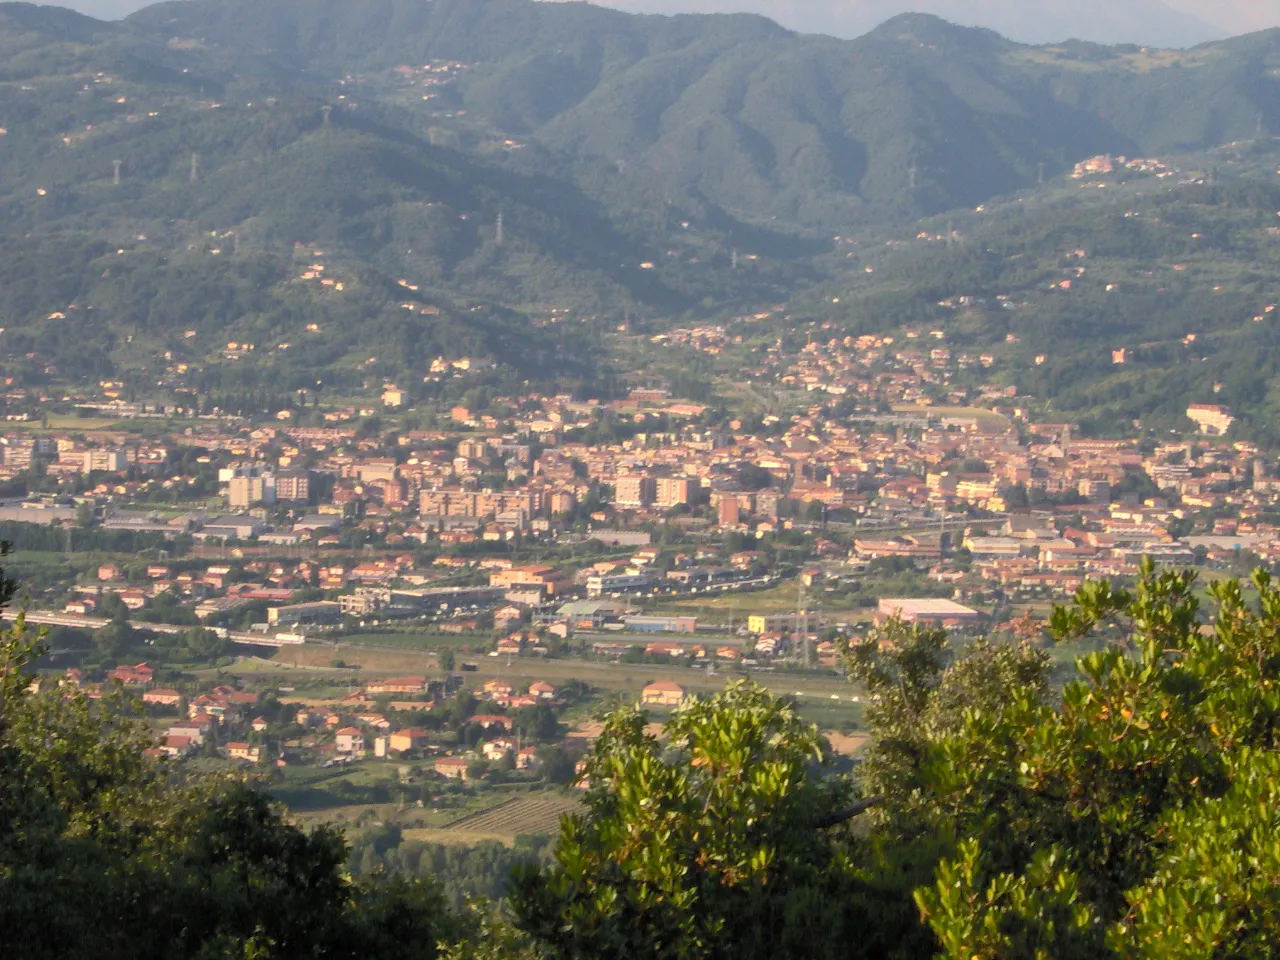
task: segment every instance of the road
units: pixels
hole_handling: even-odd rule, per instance
[[[25,615],[28,623],[39,625],[60,626],[88,630],[100,629],[109,623],[109,619],[46,611],[27,611]],[[226,631],[226,638],[233,642],[275,648],[296,644],[296,641],[279,640],[272,636]],[[135,629],[168,634],[179,634],[189,630],[189,626],[133,621],[129,623]],[[0,615],[7,621],[17,620],[18,611],[7,609]]]

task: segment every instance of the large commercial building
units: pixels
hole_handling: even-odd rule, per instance
[[[595,599],[610,593],[632,592],[648,589],[658,582],[658,575],[646,572],[610,575],[598,575],[589,577],[586,585],[587,597]]]
[[[683,616],[664,617],[660,616],[627,616],[623,621],[627,630],[635,632],[648,633],[679,634],[696,634],[696,618]]]
[[[318,601],[268,609],[268,622],[274,626],[287,626],[311,624],[329,624],[341,622],[342,612],[339,603],[327,601]]]
[[[977,622],[982,615],[977,611],[950,600],[930,598],[916,599],[903,599],[891,598],[879,600],[878,615],[880,619],[888,619],[897,616],[909,623],[932,623],[936,624],[951,623],[963,624]]]

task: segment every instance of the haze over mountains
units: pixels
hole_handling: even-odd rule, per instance
[[[1175,8],[1160,0],[1069,0],[850,0],[601,0],[606,5],[631,12],[667,14],[752,12],[767,16],[789,29],[846,38],[861,36],[892,17],[909,12],[929,13],[959,24],[986,27],[1020,42],[1040,44],[1075,38],[1105,43],[1137,43],[1165,47],[1181,48],[1225,37],[1229,31],[1203,18]]]
[[[860,36],[886,20],[905,12],[927,12],[960,24],[987,27],[1022,43],[1049,43],[1075,38],[1105,43],[1136,43],[1169,47],[1184,47],[1243,33],[1280,26],[1280,5],[1254,0],[990,0],[592,0],[628,12],[665,14],[750,12],[769,17],[789,29],[848,38]],[[74,0],[64,5],[100,19],[116,19],[149,5],[145,0]]]

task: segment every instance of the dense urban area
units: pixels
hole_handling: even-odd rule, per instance
[[[165,755],[270,768],[279,795],[301,810],[400,819],[437,836],[514,838],[529,810],[528,834],[551,833],[567,802],[537,792],[570,781],[592,739],[592,710],[621,696],[665,711],[734,677],[753,676],[798,701],[852,758],[861,747],[859,695],[842,680],[841,650],[888,617],[946,626],[958,635],[1014,634],[1095,577],[1133,579],[1144,556],[1171,567],[1204,567],[1209,578],[1280,560],[1280,487],[1274,455],[1231,437],[1232,411],[1220,405],[1192,405],[1183,433],[1097,441],[1031,415],[1012,388],[953,388],[953,374],[988,359],[948,350],[943,329],[810,342],[791,360],[769,346],[740,389],[767,396],[771,413],[748,420],[646,385],[612,401],[534,394],[408,408],[396,384],[377,384],[373,396],[259,418],[146,410],[112,398],[124,385],[105,383],[98,401],[13,426],[3,438],[5,482],[15,491],[0,513],[30,620],[52,630],[46,677],[98,695],[119,682],[149,706]],[[649,338],[657,352],[715,351],[724,330],[698,329]],[[483,364],[440,359],[435,372],[463,381],[482,375]]]

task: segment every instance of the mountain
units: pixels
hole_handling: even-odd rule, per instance
[[[1035,47],[924,15],[899,16],[854,41],[794,34],[759,16],[640,17],[588,5],[502,0],[189,0],[152,6],[116,24],[29,4],[0,4],[0,240],[10,264],[0,279],[3,373],[46,382],[136,372],[161,383],[172,365],[199,365],[201,389],[238,389],[260,377],[292,390],[320,379],[356,390],[381,377],[414,382],[434,355],[467,353],[496,359],[510,375],[589,377],[600,348],[592,321],[733,315],[783,301],[829,279],[840,267],[836,237],[910,234],[914,220],[976,206],[1057,179],[1088,155],[1169,156],[1280,132],[1280,30],[1174,52],[1071,42]]]
[[[128,19],[130,28],[164,39],[183,37],[226,59],[232,71],[306,72],[336,81],[358,71],[361,92],[376,94],[375,83],[399,67],[439,60],[465,64],[446,103],[467,110],[467,123],[526,139],[573,164],[577,181],[646,201],[703,198],[737,219],[830,229],[868,218],[925,213],[975,203],[995,194],[1059,173],[1089,154],[1147,152],[1203,147],[1254,134],[1260,113],[1265,126],[1280,128],[1280,85],[1274,72],[1280,35],[1259,34],[1181,54],[1074,43],[1035,49],[923,15],[899,16],[854,42],[791,34],[758,17],[632,17],[582,4],[531,3],[526,0],[366,0],[357,4],[327,0],[188,0],[156,5]],[[438,118],[440,111],[419,104],[414,113]]]
[[[1135,43],[1178,48],[1223,38],[1229,34],[1280,26],[1280,14],[1269,15],[1249,0],[1211,3],[1202,0],[1176,0],[1172,5],[1153,0],[1129,0],[1122,4],[1098,0],[1054,0],[807,0],[609,0],[602,4],[628,12],[671,15],[694,13],[754,13],[766,16],[792,30],[850,38],[866,33],[880,23],[902,13],[930,13],[958,23],[989,28],[1022,43],[1049,43],[1075,38],[1104,43]],[[71,0],[70,8],[99,19],[118,19],[147,6],[146,0]]]
[[[634,13],[673,15],[687,13],[759,13],[792,30],[849,38],[860,36],[884,21],[904,13],[928,13],[956,23],[992,29],[1015,41],[1033,44],[1057,43],[1072,38],[1107,44],[1132,43],[1171,48],[1183,48],[1226,37],[1227,31],[1201,18],[1157,0],[1073,0],[869,0],[655,0],[604,0],[604,5]]]

